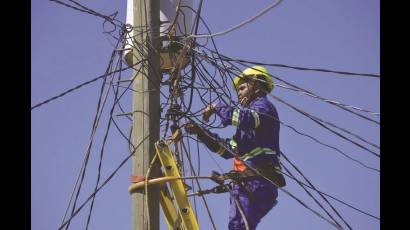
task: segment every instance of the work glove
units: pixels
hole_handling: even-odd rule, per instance
[[[211,104],[206,107],[205,108],[203,114],[203,119],[206,123],[207,122],[209,121],[209,117],[214,113],[215,113],[215,108],[216,104]]]
[[[185,124],[185,129],[187,133],[192,134],[198,134],[200,132],[200,128],[195,122],[191,121],[189,121],[189,122]]]

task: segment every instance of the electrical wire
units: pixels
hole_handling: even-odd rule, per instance
[[[160,88],[152,89],[160,91],[161,95],[168,99],[165,103],[161,105],[161,112],[173,105],[177,105],[184,109],[178,120],[184,117],[189,120],[195,120],[202,124],[206,128],[214,128],[218,129],[223,127],[214,124],[216,123],[216,117],[209,123],[202,123],[199,118],[201,110],[191,112],[192,103],[196,98],[199,103],[194,106],[199,107],[201,103],[206,106],[216,101],[220,101],[238,108],[238,104],[233,101],[231,91],[228,85],[228,79],[232,80],[233,75],[232,70],[240,70],[237,66],[229,67],[225,64],[233,62],[241,65],[255,63],[236,59],[229,59],[220,55],[216,48],[213,37],[225,34],[239,28],[261,16],[279,4],[282,0],[277,1],[272,4],[251,18],[244,21],[239,24],[224,31],[212,34],[200,15],[202,4],[202,0],[201,1],[197,11],[195,11],[191,8],[196,14],[194,26],[191,29],[191,34],[194,29],[194,34],[189,35],[185,35],[184,45],[184,49],[191,58],[191,69],[180,76],[181,78],[178,83],[182,96],[179,101],[170,99],[173,97],[168,96],[161,92]],[[106,184],[134,153],[136,149],[130,140],[121,130],[113,117],[113,112],[117,105],[121,107],[119,103],[123,95],[130,89],[133,79],[118,98],[120,84],[113,85],[114,74],[118,72],[121,74],[122,70],[118,70],[89,81],[67,91],[32,107],[31,110],[56,99],[83,86],[104,77],[103,90],[107,80],[106,76],[112,75],[110,86],[113,90],[115,95],[113,106],[111,107],[109,119],[100,155],[97,182],[94,191],[89,198],[76,209],[76,204],[85,172],[86,162],[80,173],[82,177],[80,185],[77,187],[77,182],[74,191],[77,188],[77,195],[72,210],[70,218],[66,221],[65,215],[62,223],[59,229],[69,226],[71,219],[79,213],[86,203],[92,200],[86,228],[88,230],[95,197],[98,192]],[[123,138],[127,140],[130,147],[135,148],[132,152],[108,178],[102,185],[99,185],[103,151],[110,127],[112,121]],[[106,30],[104,25],[107,21],[114,25],[114,30],[105,32],[118,41],[120,40],[112,34],[116,30],[117,22],[115,18],[116,13],[109,16],[103,15],[82,5],[75,1],[68,0],[77,6],[73,6],[58,0],[50,0],[71,8],[100,17],[105,19],[102,29]],[[367,110],[322,98],[298,87],[291,85],[293,90],[297,91],[340,107],[346,110],[354,109],[369,113],[373,115],[380,115],[380,113],[371,112]],[[293,198],[303,206],[318,216],[337,228],[341,228],[340,224],[336,221],[332,215],[325,210],[317,200],[318,205],[324,210],[333,221],[326,218],[316,211],[309,207],[302,201],[286,190],[280,189]],[[380,77],[379,75],[369,74],[362,74],[313,68],[295,67],[278,64],[265,64],[271,66],[313,71],[326,72],[349,75],[359,75],[371,77]],[[148,42],[143,44],[135,41],[132,46],[142,58],[148,53],[158,54],[157,50]],[[212,57],[196,51],[194,47],[204,48],[208,43],[208,39],[204,45],[197,44],[195,38],[210,38],[216,51],[211,51]],[[102,113],[108,95],[109,87],[101,109],[100,107],[103,91],[101,91],[91,137],[91,144],[94,137],[95,130]],[[200,162],[198,162],[198,170],[196,173],[191,160],[191,156],[182,139],[181,143],[185,154],[199,190],[201,190],[198,180]],[[330,122],[326,122],[303,111],[305,115],[324,126],[328,125],[348,133],[363,141],[367,140],[345,129],[338,127]],[[207,27],[209,34],[201,35],[197,35],[200,20]],[[148,59],[144,59],[136,63],[145,68],[156,69]],[[164,127],[161,123],[165,121],[164,137],[167,133],[169,121],[169,117],[166,117],[161,121],[160,127]],[[155,80],[161,81],[161,73],[155,72],[156,79],[151,79],[144,73],[141,74],[150,81]],[[214,229],[216,228],[204,197],[203,199]],[[181,14],[185,16],[181,10],[185,6],[181,6],[179,0],[177,11],[177,15]],[[336,148],[320,142],[315,138],[306,134],[302,135],[310,137],[323,145],[336,149]],[[352,228],[346,222],[332,206],[328,203],[331,207],[350,229]],[[142,39],[149,29],[138,34]],[[301,174],[311,186],[312,190],[319,191]],[[247,228],[250,228],[247,224],[246,216],[241,212]],[[242,211],[239,202],[235,200],[240,212]],[[185,102],[185,95],[189,95],[187,105]],[[199,161],[199,146],[197,139],[198,160]],[[365,142],[375,147],[379,147],[371,142]],[[208,70],[209,66],[204,65],[208,63],[214,72]],[[176,16],[172,25],[174,27],[177,20]],[[173,87],[170,83],[169,87],[170,93]],[[138,147],[149,135],[136,146]],[[347,154],[342,153],[350,159],[352,159]],[[134,65],[125,69],[134,68]],[[300,134],[295,128],[291,127],[295,131]],[[221,77],[217,79],[218,72]],[[70,207],[71,199],[67,209]],[[222,64],[217,63],[218,59]],[[131,36],[128,32],[126,36]],[[87,154],[87,163],[89,154]],[[187,142],[189,146],[189,138]],[[277,119],[278,122],[283,123]]]
[[[278,97],[271,94],[269,94],[269,96],[292,108],[293,109],[298,112],[309,118],[322,127],[326,129],[345,140],[367,151],[380,158],[380,154],[377,153],[358,143],[333,130],[327,127],[321,120],[314,117],[305,112],[286,102]]]
[[[293,88],[298,90],[308,96],[310,96],[314,98],[319,99],[325,102],[340,108],[364,119],[380,125],[380,122],[367,117],[363,115],[351,110],[352,109],[358,109],[358,107],[349,105],[341,104],[343,103],[338,103],[333,100],[326,99],[315,94],[307,90],[297,86],[276,76],[271,74],[273,78],[293,87]],[[217,66],[218,64],[216,60],[212,59],[207,55],[200,53],[198,54],[200,55],[207,59],[208,61],[213,63],[213,65]],[[231,64],[231,67],[226,69],[230,73],[236,75],[230,70],[233,69],[239,70],[239,69],[236,65]],[[241,65],[247,68],[252,68],[252,66],[247,65],[237,61],[238,60],[232,59],[230,60],[232,61],[236,61],[236,62]],[[359,108],[361,112],[366,111],[364,110]],[[263,80],[259,79],[256,80],[263,82]],[[372,112],[373,116],[374,115],[378,113]]]
[[[58,95],[48,99],[35,105],[31,107],[31,110],[35,109],[41,106],[57,99],[64,96],[69,93],[74,91],[84,86],[103,78],[110,76],[115,73],[122,72],[122,71],[130,69],[132,67],[128,67],[126,68],[107,73],[90,80],[86,82],[80,84],[70,89],[63,92]],[[138,62],[137,64],[139,64]]]
[[[77,187],[77,191],[75,197],[72,208],[71,215],[72,215],[75,209],[79,196],[84,179],[87,166],[93,143],[94,138],[99,122],[99,118],[101,117],[102,111],[106,102],[106,100],[107,96],[103,101],[102,105],[101,105],[103,94],[103,93],[105,86],[106,78],[104,78],[100,91],[100,94],[99,99],[97,105],[96,113],[94,118],[90,140],[82,165],[82,169],[80,174],[79,177],[81,177],[79,185],[77,186],[78,180],[78,177],[76,183],[74,187],[75,188]],[[113,61],[114,61],[115,51],[113,51],[107,68],[105,72],[108,72],[111,66]],[[68,222],[65,229],[67,230],[68,229],[70,225],[70,221],[68,221]],[[70,202],[67,208],[68,209],[71,203],[71,199],[70,198]],[[108,96],[108,92],[107,90],[107,94]],[[62,219],[65,219],[65,215],[64,218]]]
[[[249,23],[263,15],[278,5],[283,1],[281,0],[277,0],[261,11],[254,16],[230,28],[220,32],[212,34],[200,35],[191,35],[188,37],[199,38],[203,38],[214,37],[222,35],[224,35],[243,26]]]
[[[150,133],[142,139],[141,142],[136,145],[134,151],[125,158],[120,164],[109,176],[87,199],[71,214],[70,218],[60,225],[59,230],[63,229],[81,210],[103,187],[110,181],[119,170],[134,154],[134,153],[139,146],[147,139],[150,137]]]
[[[345,71],[330,70],[328,69],[319,68],[301,67],[293,66],[282,64],[275,64],[258,62],[239,59],[234,59],[237,61],[254,65],[260,65],[276,67],[287,68],[305,71],[309,71],[322,72],[337,74],[343,75],[358,76],[363,76],[367,77],[380,78],[380,75],[376,74],[364,73],[357,73]],[[223,55],[220,56],[224,56],[224,60],[232,60]]]
[[[380,220],[380,218],[361,210],[343,201],[323,192],[319,191],[306,177],[296,165],[289,160],[283,152],[281,152],[281,156],[302,176],[309,185],[304,184],[303,182],[299,181],[297,182],[304,186],[313,190],[319,194],[329,205],[333,209],[334,209],[332,205],[330,203],[324,196],[326,196],[347,206],[351,208],[364,214],[374,218]],[[297,179],[293,176],[289,176],[289,178],[293,179],[296,181]],[[281,161],[281,165],[283,166],[283,164]],[[334,210],[335,212],[337,211],[335,210]]]
[[[95,192],[98,187],[101,176],[101,171],[103,158],[105,145],[107,140],[110,128],[111,127],[113,114],[116,107],[117,101],[118,103],[117,99],[119,91],[118,86],[114,93],[114,102],[110,110],[108,123],[107,126],[106,131],[104,135],[102,146],[100,152],[100,158],[99,160],[97,180],[94,190]],[[87,219],[86,230],[87,230],[90,222],[92,212],[94,205],[95,199],[95,195],[92,199],[89,212]],[[121,68],[122,66],[122,60],[123,59],[119,58],[116,68]],[[121,72],[120,72],[118,77],[118,81],[122,80],[121,79]],[[114,76],[111,80],[111,85],[112,85],[114,78]]]

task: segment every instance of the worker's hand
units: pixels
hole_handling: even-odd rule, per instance
[[[245,97],[240,97],[240,102],[239,100],[240,104],[240,105],[245,106],[247,105],[249,100],[248,97],[244,96]]]
[[[187,133],[192,134],[198,134],[200,131],[200,127],[195,123],[191,121],[185,124],[185,129]]]
[[[213,104],[208,105],[204,110],[203,115],[203,119],[206,123],[207,122],[209,121],[209,117],[215,112],[215,106],[217,105]]]

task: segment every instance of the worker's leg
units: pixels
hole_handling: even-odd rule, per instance
[[[267,213],[276,205],[277,201],[276,201],[278,194],[277,187],[269,182],[262,182],[262,185],[256,185],[256,188],[253,193],[255,198],[253,202],[250,203],[250,212],[255,213],[254,225],[256,226]]]
[[[233,187],[230,198],[230,211],[228,229],[231,230],[245,230],[245,224],[243,220],[242,215],[238,206],[238,202],[239,203],[248,223],[249,227],[249,229],[253,230],[255,228],[251,228],[249,221],[249,220],[254,217],[248,215],[253,215],[247,211],[249,207],[247,204],[249,203],[249,198],[242,187],[239,187],[236,183]],[[234,201],[236,200],[237,202]]]
[[[229,228],[230,230],[245,229],[245,223],[239,210],[236,204],[234,199],[237,199],[240,203],[244,214],[249,225],[249,229],[254,230],[260,221],[263,216],[265,216],[274,205],[276,201],[277,195],[277,188],[273,185],[269,183],[262,182],[259,180],[254,181],[250,181],[247,183],[249,188],[253,195],[250,197],[247,191],[242,187],[235,185],[232,192],[230,201],[231,205],[230,213]]]

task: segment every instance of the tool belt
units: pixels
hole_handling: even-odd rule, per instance
[[[222,174],[222,175],[217,172],[213,171],[211,176],[212,180],[213,180],[219,184],[223,184],[225,180],[229,179],[239,183],[260,176],[266,177],[267,179],[271,181],[278,187],[282,187],[286,186],[286,182],[284,177],[280,171],[280,166],[270,163],[254,168],[258,171],[251,170],[253,169],[248,168],[241,172],[237,171],[231,171],[227,173]]]

